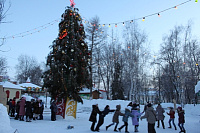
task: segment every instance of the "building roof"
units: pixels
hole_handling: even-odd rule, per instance
[[[33,88],[43,88],[39,86],[29,82],[30,83],[23,83],[18,85],[24,88],[30,88],[28,87]]]
[[[4,81],[6,82],[0,82],[0,86],[1,85],[5,88],[18,89],[24,90],[24,88],[23,88],[18,85],[12,83],[8,81]]]
[[[90,89],[86,88],[81,88],[83,89],[78,92],[80,93],[90,93]],[[92,88],[92,91],[97,91],[97,88]]]
[[[19,86],[23,87],[24,88],[43,88],[39,86],[32,83],[31,82],[30,78],[28,77],[27,81],[26,82],[26,83],[19,84]]]

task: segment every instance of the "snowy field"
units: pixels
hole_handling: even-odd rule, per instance
[[[15,120],[12,118],[10,119],[7,114],[6,111],[5,107],[1,104],[0,105],[0,133],[56,133],[84,133],[93,132],[89,130],[92,122],[88,121],[91,111],[92,107],[91,107],[94,103],[98,103],[99,105],[100,110],[103,110],[106,105],[110,105],[110,109],[115,109],[116,105],[120,104],[122,108],[120,112],[124,112],[124,110],[127,105],[130,101],[112,100],[114,101],[108,100],[103,100],[97,99],[99,100],[84,100],[84,104],[78,103],[77,110],[77,118],[75,119],[70,118],[68,119],[62,119],[62,117],[61,116],[57,116],[57,120],[55,121],[51,121],[50,114],[50,110],[48,105],[46,109],[45,107],[44,116],[44,120],[38,120],[30,122],[21,121]],[[185,105],[184,109],[186,114],[185,115],[186,122],[185,124],[185,128],[187,132],[188,133],[200,133],[200,105]],[[175,123],[177,127],[178,130],[175,131],[174,128],[168,129],[170,128],[166,128],[170,125],[168,123],[169,117],[166,113],[170,111],[166,108],[169,107],[173,107],[173,103],[162,103],[164,104],[160,104],[165,108],[165,120],[164,119],[166,129],[159,128],[155,127],[157,133],[178,133],[180,130],[178,126],[178,117],[176,112],[176,114]],[[112,118],[114,113],[109,113],[105,118],[104,124],[100,127],[100,132],[105,133],[113,133],[114,127],[115,126],[111,126],[106,132],[105,126],[112,123]],[[140,120],[139,131],[141,133],[147,133],[147,122],[144,118],[141,122]],[[130,133],[134,133],[134,128],[132,124],[131,118],[129,118],[129,124],[128,129]],[[118,126],[119,128],[122,124],[123,125],[122,119],[121,115],[119,119],[121,121],[120,122]],[[75,127],[71,129],[66,128],[70,125]],[[142,104],[140,107],[142,112],[144,107]],[[125,132],[123,127],[121,131],[122,133]],[[155,108],[158,105],[154,105],[154,110]],[[179,106],[178,104],[177,107]],[[97,118],[98,120],[98,115]]]

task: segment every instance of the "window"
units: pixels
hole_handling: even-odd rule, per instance
[[[7,98],[9,98],[10,91],[8,90],[6,90]]]
[[[16,98],[19,99],[19,96],[20,92],[18,90],[16,93]]]

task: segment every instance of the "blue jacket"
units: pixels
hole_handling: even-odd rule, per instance
[[[125,114],[122,119],[123,122],[128,122],[129,115],[130,117],[134,117],[133,113],[132,115],[131,112],[129,109],[125,108]]]

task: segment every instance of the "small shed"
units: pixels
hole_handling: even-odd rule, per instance
[[[90,99],[90,89],[86,88],[82,88],[82,89],[83,90],[79,91],[79,95],[84,99]],[[99,94],[102,94],[97,90],[99,89],[93,88],[92,89],[92,99],[99,99]]]

